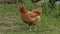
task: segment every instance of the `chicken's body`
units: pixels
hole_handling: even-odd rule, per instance
[[[30,26],[30,30],[28,31],[31,31],[31,27],[32,25],[36,25],[41,19],[40,20],[40,16],[42,12],[42,8],[41,7],[36,9],[31,12],[27,10],[26,9],[23,5],[21,5],[19,6],[21,13],[21,17],[24,22]]]
[[[24,14],[21,13],[21,17],[23,21],[29,25],[36,24],[38,24],[36,23],[40,21],[40,16],[30,13]]]

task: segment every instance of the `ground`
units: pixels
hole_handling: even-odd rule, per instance
[[[18,10],[17,4],[15,5],[16,4],[9,5],[11,4],[0,4],[0,34],[60,34],[60,17],[56,18],[51,16],[49,16],[42,14],[41,18],[42,20],[37,24],[38,28],[37,32],[36,30],[35,32],[33,28],[31,32],[27,31],[28,27],[29,28],[27,24],[26,24],[21,20],[20,15],[19,8]],[[59,11],[60,11],[60,10],[59,9]]]

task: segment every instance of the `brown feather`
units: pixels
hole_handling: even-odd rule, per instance
[[[32,10],[32,12],[26,10],[26,9],[23,5],[19,5],[19,8],[21,12],[21,17],[23,21],[29,25],[37,24],[41,19],[40,17],[42,13],[42,7],[40,7],[36,9]]]

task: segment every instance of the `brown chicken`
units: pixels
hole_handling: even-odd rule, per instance
[[[36,31],[37,29],[37,28],[36,24],[42,19],[40,17],[42,13],[42,7],[39,7],[31,11],[29,11],[21,4],[17,7],[19,7],[21,13],[21,17],[24,22],[29,25],[29,31],[31,31],[32,24],[33,25],[35,25],[35,29]]]

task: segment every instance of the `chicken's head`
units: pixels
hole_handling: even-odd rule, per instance
[[[24,7],[21,3],[18,7],[19,9],[23,9]]]

